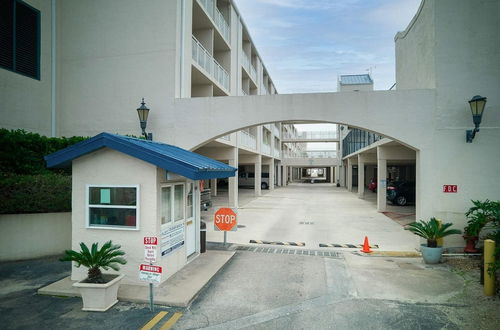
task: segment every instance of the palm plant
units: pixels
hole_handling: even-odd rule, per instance
[[[76,267],[80,267],[82,265],[88,268],[88,282],[93,283],[104,283],[106,282],[103,277],[100,268],[107,270],[110,268],[116,271],[119,271],[119,264],[126,265],[126,260],[122,257],[126,253],[120,250],[121,246],[119,245],[113,245],[111,240],[103,245],[101,249],[98,248],[98,243],[93,243],[90,250],[83,242],[80,243],[81,251],[77,252],[73,250],[66,250],[64,256],[59,260],[64,261],[73,261],[76,263]]]
[[[449,223],[442,224],[434,217],[427,221],[420,220],[419,222],[415,222],[408,225],[406,229],[423,238],[427,240],[427,247],[437,247],[437,240],[446,236],[457,234],[461,234],[461,231],[457,229],[447,229],[453,225]]]

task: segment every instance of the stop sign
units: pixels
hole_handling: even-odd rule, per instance
[[[221,208],[215,212],[214,217],[214,225],[216,230],[224,231],[228,231],[235,230],[236,228],[237,223],[236,218],[236,213],[230,208]]]

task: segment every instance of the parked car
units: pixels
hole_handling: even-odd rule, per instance
[[[387,185],[387,200],[391,202],[392,204],[396,204],[400,206],[404,206],[415,201],[415,183],[406,181],[395,181]]]
[[[238,185],[244,187],[254,187],[255,181],[255,173],[251,172],[241,172],[238,178]],[[266,173],[262,172],[261,175],[261,189],[268,189],[269,185],[269,173]]]
[[[375,178],[371,178],[369,185],[368,184],[368,189],[375,193],[377,190],[377,180]]]

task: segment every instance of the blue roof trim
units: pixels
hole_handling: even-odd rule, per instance
[[[48,167],[63,167],[70,166],[72,160],[100,149],[106,147],[113,149],[155,165],[159,167],[186,177],[193,180],[209,179],[230,177],[234,176],[237,169],[220,162],[181,148],[166,144],[118,135],[107,133],[104,132],[74,145],[46,156],[45,157]]]

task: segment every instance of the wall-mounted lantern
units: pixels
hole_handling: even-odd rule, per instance
[[[472,143],[476,133],[479,132],[479,128],[487,99],[488,98],[476,95],[469,102],[468,100],[472,114],[473,122],[475,126],[474,130],[466,130],[466,143]]]
[[[150,109],[146,107],[144,100],[144,98],[142,98],[141,106],[137,109],[138,114],[140,122],[140,126],[142,130],[142,133],[147,140],[152,140],[152,133],[146,133],[146,129],[148,116]]]

